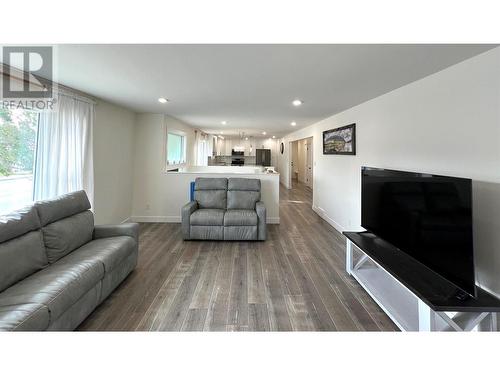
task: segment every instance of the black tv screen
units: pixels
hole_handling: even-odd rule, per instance
[[[472,183],[470,179],[449,177],[429,174],[362,167],[362,227],[398,248],[445,278],[470,295],[475,296],[475,280],[473,254],[472,214]]]

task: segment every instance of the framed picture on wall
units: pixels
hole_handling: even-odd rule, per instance
[[[356,155],[356,141],[355,124],[352,124],[338,128],[329,130],[323,132],[323,154],[327,155],[331,154],[342,155]]]

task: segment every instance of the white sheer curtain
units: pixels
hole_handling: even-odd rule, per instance
[[[211,140],[209,140],[209,135],[201,133],[196,138],[197,151],[196,154],[196,166],[208,166],[208,157],[211,156],[212,150]]]
[[[194,144],[194,165],[197,166],[199,165],[200,151],[199,143],[200,139],[200,132],[199,130],[195,130],[194,133],[195,133]]]
[[[212,157],[213,155],[213,142],[214,138],[212,135],[208,135],[207,138],[207,164],[208,162],[208,156]]]
[[[34,178],[34,200],[46,199],[81,189],[85,190],[92,205],[94,192],[93,169],[93,147],[92,136],[95,113],[95,105],[84,100],[60,94],[57,99],[57,110],[40,114]]]

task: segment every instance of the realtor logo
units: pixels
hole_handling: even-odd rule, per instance
[[[2,79],[2,89],[3,99],[43,99],[52,97],[53,59],[53,48],[41,46],[4,46],[2,49],[3,54]]]

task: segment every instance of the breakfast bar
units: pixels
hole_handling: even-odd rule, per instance
[[[165,199],[162,205],[158,207],[150,207],[150,211],[155,210],[155,212],[145,212],[143,216],[136,216],[132,218],[134,221],[143,222],[151,221],[172,222],[181,222],[181,209],[184,204],[190,200],[190,184],[198,177],[225,177],[256,178],[261,180],[261,199],[265,204],[267,211],[267,224],[279,224],[280,220],[279,211],[279,173],[268,171],[268,168],[257,166],[189,166],[165,172],[164,181],[169,199]]]

